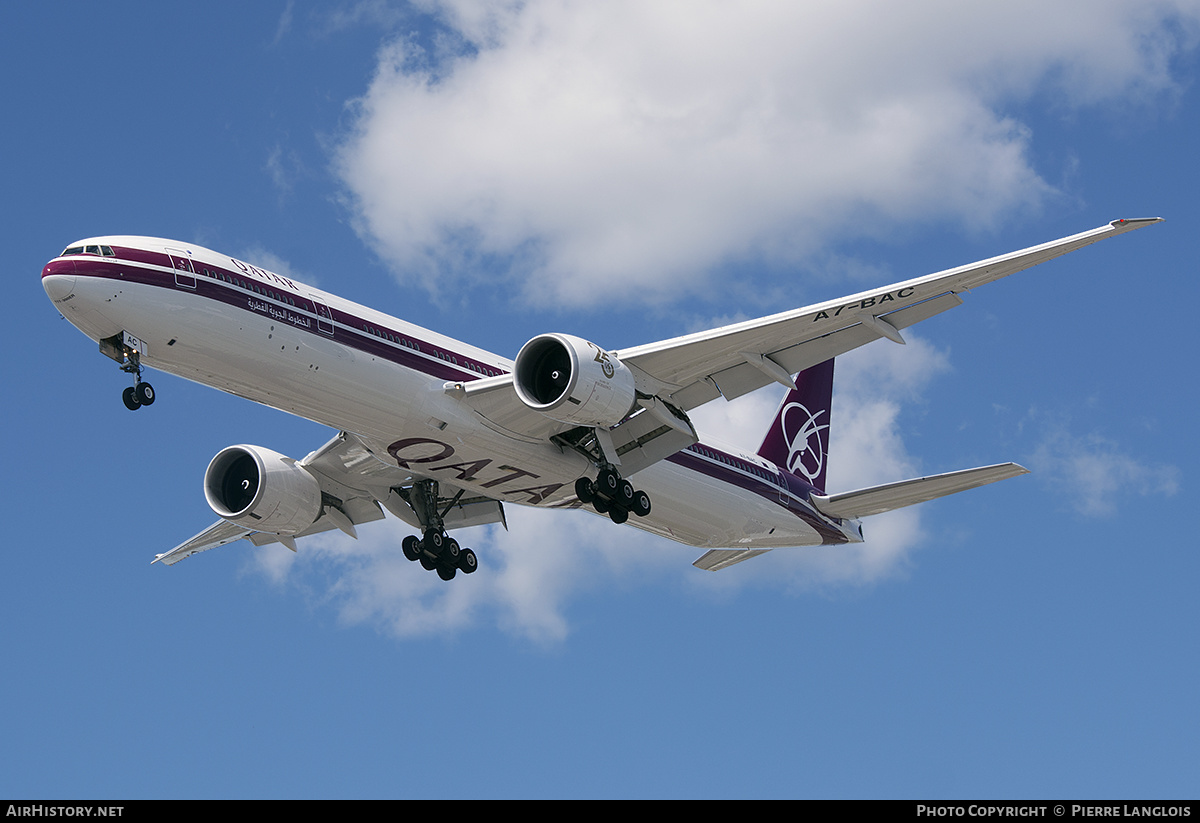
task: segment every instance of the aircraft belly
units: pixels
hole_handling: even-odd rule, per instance
[[[650,495],[653,502],[651,514],[644,518],[630,517],[628,524],[699,548],[744,548],[819,545],[826,541],[815,529],[777,500],[668,462],[662,462],[637,473],[630,480]]]

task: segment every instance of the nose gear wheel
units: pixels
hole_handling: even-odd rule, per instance
[[[152,405],[155,400],[155,393],[153,387],[147,382],[142,381],[142,368],[140,362],[140,355],[137,350],[121,343],[119,351],[122,355],[124,362],[120,365],[121,370],[134,376],[134,385],[126,388],[122,394],[123,403],[130,411],[135,411],[144,406]]]

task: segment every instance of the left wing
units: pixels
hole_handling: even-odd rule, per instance
[[[295,552],[295,539],[337,528],[356,538],[355,526],[385,518],[382,507],[415,528],[423,527],[413,510],[400,493],[417,479],[412,473],[380,460],[353,434],[342,432],[300,462],[319,482],[322,498],[322,514],[310,527],[291,536],[256,531],[223,519],[168,552],[157,555],[153,561],[171,565],[192,555],[242,539],[247,539],[257,547],[279,541]],[[440,482],[441,493],[454,501],[442,516],[447,529],[505,521],[501,501],[480,496],[459,496],[457,487]]]
[[[472,408],[486,425],[508,436],[538,444],[548,439],[604,457],[629,475],[697,441],[697,435],[685,412],[722,396],[730,400],[774,382],[795,389],[792,375],[882,337],[903,344],[901,330],[962,303],[960,293],[1050,260],[1096,242],[1161,221],[1159,217],[1116,221],[1092,230],[997,257],[835,300],[717,329],[603,354],[622,362],[634,374],[637,406],[633,414],[611,428],[578,426],[557,421],[524,404],[516,393],[512,374],[466,382],[448,382],[444,388]]]
[[[720,396],[732,399],[776,381],[793,388],[790,376],[881,337],[904,343],[900,330],[962,303],[958,294],[1058,257],[1098,241],[1160,222],[1161,218],[1117,220],[1096,229],[990,259],[827,302],[742,323],[616,352],[621,361],[653,381],[656,395],[685,412]]]

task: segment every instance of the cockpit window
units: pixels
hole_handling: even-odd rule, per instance
[[[99,256],[116,257],[115,253],[110,246],[92,245],[85,246],[82,245],[69,247],[63,251],[60,256],[64,256],[84,254],[90,254]]]

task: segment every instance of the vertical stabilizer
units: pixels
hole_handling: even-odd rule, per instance
[[[825,490],[834,365],[835,360],[831,359],[801,372],[796,379],[796,389],[789,391],[780,408],[758,451],[759,455],[792,473],[804,478],[820,491]]]

